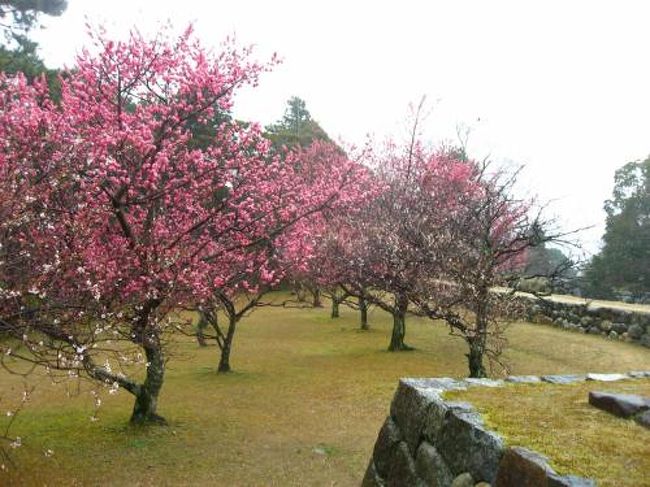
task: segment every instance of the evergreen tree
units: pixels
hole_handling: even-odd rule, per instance
[[[605,201],[605,209],[607,213],[606,230],[603,239],[603,247],[600,253],[593,258],[585,273],[586,283],[586,290],[591,296],[603,298],[626,296],[636,300],[646,299],[650,290],[650,157],[642,161],[630,162],[616,172],[612,199]]]
[[[331,140],[325,131],[311,116],[310,112],[307,110],[305,101],[298,97],[293,96],[288,100],[286,109],[283,118],[279,121],[266,127],[266,137],[271,140],[275,149],[280,150],[284,147],[289,149],[298,148],[305,148],[311,145],[316,140],[331,142]]]

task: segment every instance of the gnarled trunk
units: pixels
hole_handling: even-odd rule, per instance
[[[197,325],[196,337],[198,344],[202,347],[206,347],[207,345],[204,334],[204,330],[209,326],[209,322],[206,318],[203,312],[199,312],[199,321]]]
[[[391,341],[388,348],[389,351],[401,351],[412,350],[412,347],[410,347],[404,343],[404,339],[406,331],[405,322],[406,314],[408,305],[408,301],[407,297],[401,294],[397,294],[395,297],[395,304],[393,310],[393,328],[391,337]]]
[[[359,307],[360,313],[360,326],[361,330],[369,330],[368,319],[368,305],[366,299],[361,295],[358,300]]]
[[[312,303],[313,307],[318,308],[323,307],[322,301],[321,298],[321,292],[320,288],[316,287],[312,292],[313,297],[313,301]]]
[[[483,363],[483,359],[486,348],[489,319],[489,291],[487,287],[483,287],[479,289],[476,306],[475,327],[473,336],[465,337],[469,347],[469,353],[467,354],[470,376],[473,378],[482,378],[487,377],[487,373]]]
[[[130,422],[134,424],[138,424],[165,423],[165,419],[157,414],[157,407],[158,397],[163,384],[164,374],[164,359],[159,340],[156,337],[144,345],[147,362],[147,367],[145,380],[143,384],[140,384],[134,392],[135,398],[135,402]]]
[[[484,340],[479,339],[475,338],[467,339],[469,347],[469,353],[466,354],[468,361],[469,369],[470,373],[469,377],[474,378],[483,378],[487,377],[487,373],[483,363],[483,358],[485,349]]]
[[[339,318],[340,316],[340,311],[339,309],[340,303],[336,295],[332,296],[332,301],[331,318]]]
[[[226,334],[221,344],[221,352],[220,359],[217,370],[218,373],[226,373],[231,371],[230,362],[230,354],[238,320],[236,316],[229,316],[229,326]]]

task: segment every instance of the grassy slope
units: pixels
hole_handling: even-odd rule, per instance
[[[393,354],[384,351],[389,341],[389,317],[380,311],[371,312],[371,332],[358,332],[355,313],[344,308],[340,320],[329,320],[327,310],[262,309],[242,323],[232,356],[233,374],[218,377],[214,372],[217,359],[215,347],[200,349],[190,340],[180,342],[174,350],[160,404],[160,412],[171,421],[170,427],[136,431],[125,426],[132,402],[127,392],[105,397],[98,422],[91,422],[92,400],[87,394],[75,395],[71,385],[53,386],[41,379],[29,407],[18,417],[12,433],[22,436],[25,446],[15,452],[16,468],[0,481],[30,485],[320,485],[358,485],[399,376],[465,376],[464,342],[449,336],[445,328],[411,319],[406,338],[418,351]],[[515,374],[650,369],[650,352],[640,347],[545,327],[521,324],[508,329],[510,345],[507,357]],[[0,387],[5,398],[15,397],[23,387],[18,377],[1,374]],[[56,453],[47,459],[42,452],[49,448]],[[66,398],[72,388],[74,398]]]

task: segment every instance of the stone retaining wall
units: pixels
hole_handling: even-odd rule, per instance
[[[637,343],[650,348],[650,313],[637,311],[631,311],[623,308],[603,307],[585,303],[567,303],[545,298],[535,298],[531,294],[531,298],[523,297],[528,303],[528,321],[534,323],[551,324],[569,330],[603,336],[609,338]]]
[[[531,486],[566,487],[595,486],[591,480],[573,476],[561,476],[554,472],[545,458],[536,453],[521,447],[507,447],[500,436],[486,428],[480,415],[469,403],[448,401],[443,398],[445,392],[474,386],[489,387],[502,387],[506,382],[521,383],[546,382],[560,384],[587,380],[610,381],[631,378],[650,377],[650,370],[625,374],[606,374],[531,376],[512,376],[505,380],[477,379],[456,380],[448,378],[418,379],[401,379],[390,408],[390,413],[379,432],[367,470],[362,483],[362,487],[423,486],[449,487],[510,487]]]

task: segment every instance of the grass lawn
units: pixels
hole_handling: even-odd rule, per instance
[[[449,392],[448,396],[458,400],[471,402],[483,415],[489,427],[503,435],[509,445],[525,446],[547,456],[555,470],[563,474],[575,474],[595,479],[599,486],[626,487],[650,486],[650,431],[631,420],[621,419],[588,404],[588,392],[593,390],[640,394],[650,398],[650,379],[621,381],[613,383],[589,382],[567,385],[536,384],[532,385],[508,385],[500,389],[474,388],[460,392]]]
[[[12,452],[15,465],[0,478],[0,484],[37,485],[359,485],[375,440],[400,377],[466,376],[465,345],[460,339],[449,336],[446,328],[411,318],[407,325],[407,343],[418,348],[414,352],[386,353],[390,335],[390,317],[377,309],[370,313],[371,331],[357,331],[357,313],[342,307],[342,318],[330,321],[328,310],[264,308],[243,321],[236,337],[231,362],[235,372],[227,375],[216,375],[217,351],[215,347],[200,349],[191,339],[182,339],[174,347],[158,409],[170,422],[170,426],[136,430],[127,426],[133,399],[127,392],[104,396],[98,421],[90,421],[94,405],[86,384],[72,383],[53,385],[44,377],[32,376],[36,389],[29,405],[17,418],[11,433],[21,436],[24,446]],[[509,346],[506,356],[514,374],[609,372],[650,368],[650,350],[637,346],[537,325],[515,324],[508,329]],[[21,378],[0,373],[1,407],[6,407],[23,389]],[[55,453],[47,458],[43,453],[50,448]]]

